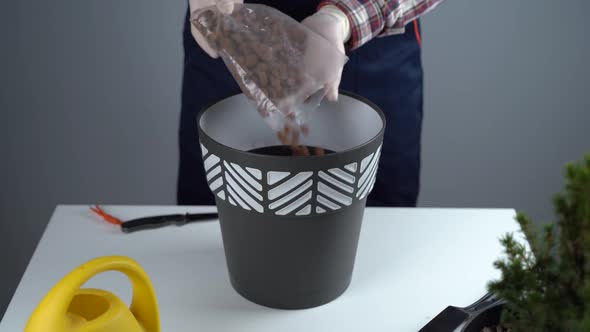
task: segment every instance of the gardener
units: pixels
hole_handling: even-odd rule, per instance
[[[423,87],[419,26],[417,18],[445,0],[314,0],[276,1],[246,1],[269,5],[298,20],[340,48],[348,51],[349,61],[343,69],[341,81],[333,83],[326,98],[333,100],[337,99],[338,88],[358,94],[372,101],[384,111],[387,123],[377,179],[366,204],[373,206],[416,206],[419,189],[421,127],[422,121]],[[177,193],[178,203],[182,205],[214,205],[214,198],[207,186],[198,139],[197,114],[207,104],[240,92],[239,88],[224,64],[189,21],[190,13],[198,9],[214,5],[216,0],[189,0],[190,8],[185,21],[183,42],[185,54],[180,127],[180,158]],[[235,1],[229,0],[217,0],[217,6],[223,12],[231,12]]]

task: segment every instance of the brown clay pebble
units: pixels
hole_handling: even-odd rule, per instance
[[[256,55],[254,54],[249,54],[251,55],[247,55],[245,59],[245,65],[248,67],[253,67],[258,63],[258,59]]]
[[[292,25],[288,25],[287,28],[287,30],[291,39],[296,42],[303,42],[305,39],[305,31],[296,27],[295,27]]]
[[[258,71],[258,76],[259,82],[261,85],[262,86],[266,86],[268,83],[268,77],[265,71]]]
[[[326,154],[324,149],[318,147],[314,148],[310,148],[300,143],[300,134],[307,136],[308,132],[308,127],[302,126],[298,129],[291,126],[292,125],[287,124],[281,131],[277,132],[277,136],[280,142],[284,145],[289,146],[291,150],[293,155],[298,156],[312,156],[310,155],[322,156]],[[288,117],[292,121],[293,119],[290,114]]]
[[[290,145],[289,142],[288,137],[287,128],[282,129],[284,130],[278,132],[277,135],[278,138],[281,143],[285,145]]]
[[[323,148],[317,147],[315,149],[315,155],[320,156],[326,155],[325,154],[325,150]]]
[[[276,89],[280,89],[281,86],[280,79],[278,76],[272,76],[271,78],[271,82],[272,88]]]
[[[273,88],[268,86],[265,88],[261,90],[266,91],[267,96],[272,100],[274,100],[276,98],[276,94]]]
[[[271,25],[271,29],[272,35],[276,36],[278,35],[280,31],[279,31],[280,29],[279,24],[275,23],[276,24]]]
[[[251,46],[251,48],[256,54],[258,56],[262,59],[264,59],[263,55],[263,45],[257,42],[253,42]]]
[[[223,49],[230,54],[232,54],[234,49],[234,45],[231,39],[226,38],[222,38],[219,40],[219,44],[221,47]]]
[[[286,79],[288,74],[287,67],[288,66],[284,63],[282,63],[277,66],[279,68],[277,68],[279,76],[284,78]]]
[[[294,150],[292,147],[293,154],[297,156],[310,156],[310,154],[309,149],[305,146],[297,146]]]
[[[266,75],[268,71],[268,64],[267,66],[264,62],[260,62],[258,65],[257,69],[256,69],[257,71],[264,72]],[[262,84],[265,85],[267,84]]]
[[[297,130],[292,130],[291,139],[290,144],[291,142],[292,147],[297,147],[299,144],[299,131]]]
[[[292,128],[288,123],[287,125],[285,125],[284,130],[285,136],[286,134],[286,139],[289,140],[291,136]]]
[[[309,134],[309,127],[305,125],[301,126],[301,131],[304,136],[308,136]]]

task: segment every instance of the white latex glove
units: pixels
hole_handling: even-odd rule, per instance
[[[351,31],[349,20],[346,15],[335,6],[325,6],[311,16],[302,21],[303,24],[326,39],[329,42],[339,49],[344,54],[345,52],[344,45],[350,37]],[[334,66],[326,66],[326,61],[331,61],[322,55],[322,45],[315,45],[312,47],[308,47],[308,54],[306,54],[306,66],[309,66],[310,70],[317,73],[324,71],[328,68],[334,68]],[[326,82],[326,98],[331,101],[337,101],[338,97],[338,88],[340,84],[342,72],[342,67],[334,72],[327,72],[324,74]]]
[[[197,10],[212,6],[216,6],[221,13],[226,14],[231,14],[233,11],[235,3],[243,3],[243,0],[189,0],[189,7],[191,15]],[[219,56],[217,52],[211,48],[204,36],[191,24],[191,32],[195,40],[202,49],[210,56],[214,58],[218,58]]]

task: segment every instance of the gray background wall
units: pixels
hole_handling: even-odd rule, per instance
[[[1,0],[0,7],[0,255],[0,313],[4,310],[55,205],[68,203],[173,204],[177,159],[176,142],[182,57],[180,32],[185,8],[184,1],[85,1],[63,0],[48,2]],[[590,10],[587,0],[500,0],[494,1],[450,0],[424,20],[425,112],[423,158],[424,162],[421,206],[468,207],[513,207],[527,211],[543,220],[551,219],[550,196],[562,186],[561,166],[590,150],[590,104],[587,93],[590,81],[588,32],[590,28],[585,16]]]

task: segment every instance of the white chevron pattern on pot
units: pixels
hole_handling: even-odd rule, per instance
[[[316,198],[317,205],[316,209],[316,213],[325,213],[328,209],[333,211],[341,209],[342,207],[351,205],[353,201],[354,186],[355,180],[355,175],[348,168],[344,167],[343,169],[338,168],[334,168],[327,171],[319,171],[318,174],[319,179],[317,186],[318,194]]]
[[[272,171],[267,173],[267,184],[269,185],[268,196],[269,203],[268,208],[278,215],[287,215],[294,212],[297,215],[309,215],[311,212],[311,205],[307,204],[312,198],[312,193],[313,179],[311,179],[313,172],[302,172],[292,175],[288,172],[274,172]]]
[[[262,189],[262,185],[253,178],[237,164],[223,161],[224,171],[224,175],[226,182],[226,187],[229,194],[241,207],[247,210],[253,209],[258,212],[263,213],[264,209],[262,205],[263,198],[260,192]]]
[[[313,214],[321,214],[339,210],[351,205],[355,200],[363,200],[371,191],[375,183],[381,150],[381,146],[375,151],[358,162],[349,163],[341,167],[317,171],[306,171],[294,173],[283,171],[266,171],[254,168],[241,166],[227,160],[222,160],[205,147],[201,145],[207,181],[212,192],[220,199],[225,201],[234,206],[260,213],[267,211],[277,215],[307,216]]]
[[[206,174],[206,179],[211,191],[221,199],[225,200],[226,196],[225,192],[223,188],[224,181],[222,175],[221,177],[222,170],[219,157],[213,154],[210,154],[208,150],[202,144],[201,146],[202,154],[204,162],[204,166]]]
[[[360,175],[358,183],[358,190],[356,194],[357,198],[364,199],[372,189],[375,181],[378,167],[378,162],[380,157],[381,145],[376,152],[363,159],[361,163]]]

